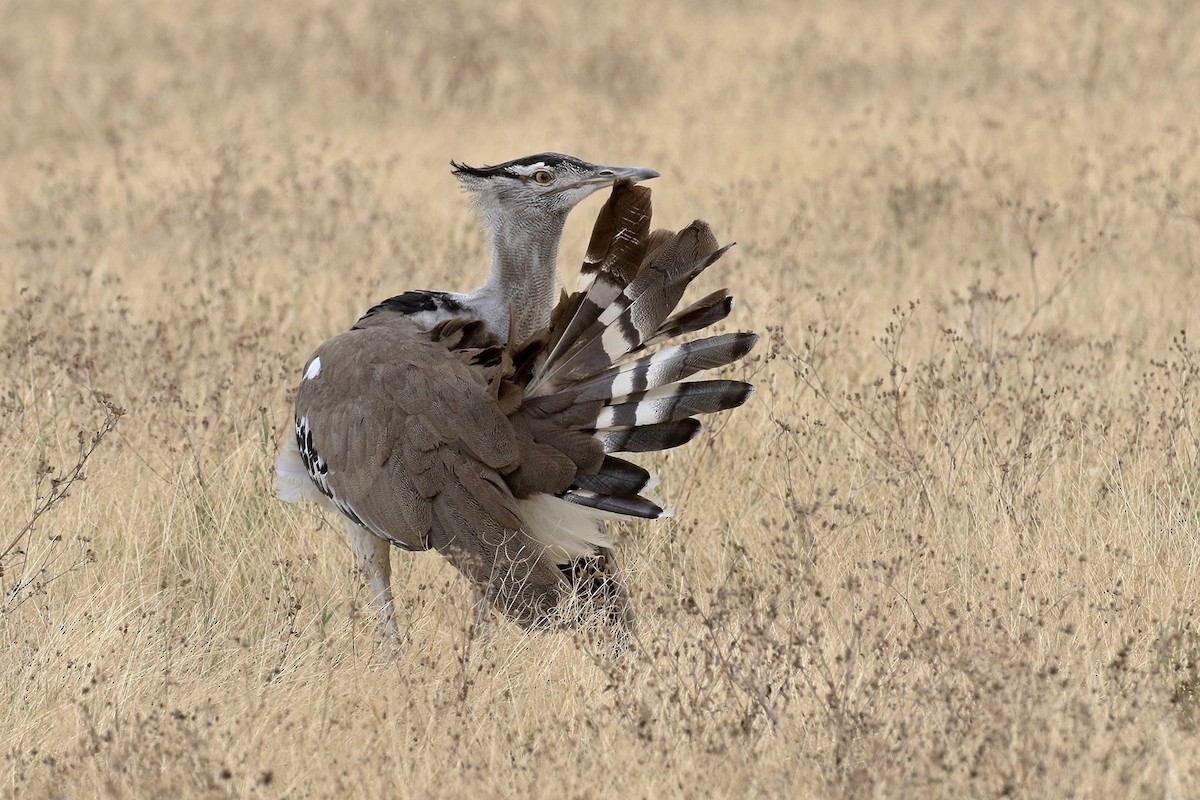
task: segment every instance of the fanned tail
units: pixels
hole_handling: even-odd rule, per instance
[[[517,358],[524,388],[521,409],[537,442],[563,441],[568,428],[576,446],[588,442],[578,453],[563,450],[579,468],[573,483],[556,496],[606,516],[656,518],[670,513],[643,495],[655,485],[651,472],[614,454],[664,451],[690,441],[702,428],[696,416],[740,407],[755,389],[743,381],[723,379],[686,381],[696,373],[730,364],[746,355],[759,339],[755,333],[739,332],[672,344],[671,340],[704,329],[728,317],[734,301],[723,288],[676,312],[676,307],[689,284],[730,249],[718,246],[708,224],[697,220],[679,232],[648,231],[650,218],[649,189],[618,184],[597,221],[577,291],[558,304],[548,336],[540,347],[525,347]]]

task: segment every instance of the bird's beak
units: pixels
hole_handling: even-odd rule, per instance
[[[592,175],[582,180],[583,184],[601,186],[609,185],[619,180],[628,180],[634,183],[659,177],[660,173],[652,169],[640,167],[621,167],[597,166]]]

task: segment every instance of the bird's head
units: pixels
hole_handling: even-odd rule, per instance
[[[659,173],[651,169],[636,167],[618,167],[594,164],[571,156],[557,153],[542,153],[516,159],[493,166],[473,167],[451,161],[453,172],[464,188],[475,195],[475,202],[486,219],[495,220],[503,217],[548,216],[566,215],[574,206],[595,192],[623,179],[635,182],[658,177]]]

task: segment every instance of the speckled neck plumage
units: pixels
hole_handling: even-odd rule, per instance
[[[469,295],[498,333],[507,334],[510,307],[517,316],[513,329],[516,340],[521,341],[548,325],[556,293],[556,266],[558,251],[567,214],[540,214],[489,218],[492,269],[484,284]]]

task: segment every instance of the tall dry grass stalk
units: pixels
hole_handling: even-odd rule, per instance
[[[1200,343],[1200,9],[1189,3],[980,4],[860,2],[822,8],[775,2],[529,7],[510,2],[280,4],[16,1],[0,5],[0,613],[0,796],[462,796],[1192,797],[1200,786],[1200,517]],[[731,324],[771,334],[741,371],[761,387],[755,400],[658,464],[676,519],[617,532],[640,610],[643,653],[613,662],[599,639],[498,629],[489,640],[472,640],[466,586],[439,558],[397,556],[400,657],[378,649],[366,593],[349,578],[350,557],[336,524],[271,498],[272,459],[303,358],[375,300],[409,287],[469,288],[484,272],[484,244],[446,168],[450,157],[488,163],[544,148],[662,170],[653,186],[658,220],[677,227],[700,215],[738,246],[700,289],[731,283],[741,301]],[[565,239],[565,262],[579,258],[598,199],[575,214]]]

